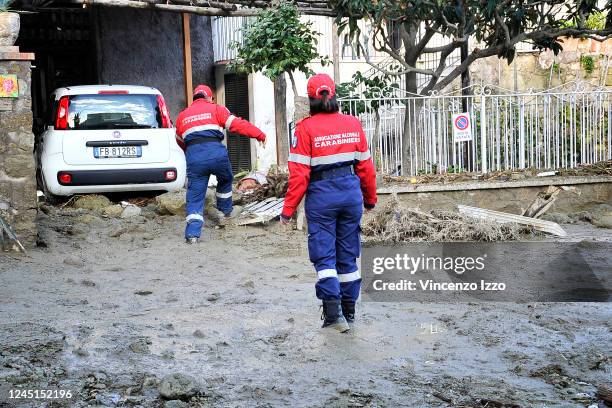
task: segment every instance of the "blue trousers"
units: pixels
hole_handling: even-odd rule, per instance
[[[221,143],[212,142],[193,145],[187,148],[186,157],[188,184],[186,196],[186,221],[185,238],[200,237],[201,231],[204,221],[203,213],[206,193],[210,175],[215,175],[218,183],[216,193],[217,209],[226,214],[230,214],[232,210],[232,185],[233,175],[226,147]]]
[[[306,213],[308,225],[308,243],[309,257],[315,268],[318,278],[315,288],[317,298],[324,300],[338,299],[356,301],[359,296],[361,283],[361,277],[357,260],[360,255],[360,222],[363,211],[363,200],[358,178],[352,175],[338,179],[317,181],[309,185],[306,200]]]

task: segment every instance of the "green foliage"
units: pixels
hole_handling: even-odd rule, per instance
[[[10,11],[10,6],[13,2],[13,0],[0,0],[0,12],[5,12]]]
[[[585,27],[585,28],[593,30],[601,30],[605,28],[606,22],[606,16],[604,13],[600,12],[597,12],[590,14],[586,22]]]
[[[385,104],[390,104],[394,101],[388,100],[380,99],[381,96],[392,93],[400,88],[396,81],[396,77],[378,73],[369,76],[365,76],[358,70],[353,76],[350,82],[341,83],[336,86],[336,93],[338,98],[359,97],[359,99],[369,99],[369,107],[376,109]],[[343,105],[343,113],[350,114],[356,116],[366,111],[365,101],[356,101]],[[361,94],[356,90],[360,88],[366,89]]]
[[[282,2],[278,7],[265,10],[256,17],[255,21],[243,30],[244,40],[243,44],[234,43],[229,46],[238,50],[237,60],[229,67],[240,72],[261,72],[273,81],[284,73],[290,73],[294,71],[300,71],[307,75],[312,74],[312,70],[306,65],[315,60],[320,60],[324,66],[329,62],[327,58],[318,55],[316,47],[316,33],[311,30],[312,23],[301,22],[299,18],[299,11],[293,4]]]
[[[580,60],[581,65],[585,72],[589,74],[592,74],[595,68],[595,61],[592,55],[581,55]]]
[[[612,11],[604,18],[596,0],[567,0],[563,2],[555,0],[544,1],[538,0],[509,1],[487,0],[452,0],[448,1],[400,0],[395,1],[343,0],[331,0],[330,3],[338,13],[337,23],[340,30],[348,30],[351,37],[355,38],[359,33],[358,20],[363,17],[370,22],[374,32],[369,38],[374,38],[374,49],[388,54],[406,66],[416,68],[416,63],[431,44],[420,47],[418,41],[426,33],[440,33],[448,40],[443,55],[449,55],[461,46],[462,38],[470,37],[478,41],[478,46],[470,51],[470,61],[494,55],[512,62],[516,53],[516,45],[521,42],[531,43],[535,49],[543,50],[550,49],[557,55],[562,49],[562,36],[585,37],[591,35],[606,36],[612,34]],[[446,83],[467,70],[467,65],[453,69],[446,79]],[[433,86],[442,79],[432,71],[427,73],[433,78]],[[404,52],[397,52],[397,38],[404,42]],[[608,0],[606,9],[612,9],[612,0]],[[389,27],[393,27],[394,35],[389,35]],[[596,33],[586,32],[590,29],[600,31]],[[575,24],[576,21],[585,21],[585,24]]]

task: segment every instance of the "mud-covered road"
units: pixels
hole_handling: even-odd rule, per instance
[[[578,407],[597,406],[596,387],[610,380],[612,348],[612,307],[610,303],[564,304],[481,303],[477,304],[359,303],[359,322],[349,335],[320,329],[319,310],[313,287],[315,276],[307,258],[305,233],[276,226],[254,227],[205,228],[203,242],[193,247],[182,242],[183,217],[161,216],[146,211],[131,218],[104,218],[83,210],[49,208],[41,219],[41,235],[48,248],[33,249],[26,255],[0,253],[0,407],[126,406],[157,407],[274,407],[281,406],[314,407]],[[14,390],[71,390],[72,399],[8,399]],[[566,226],[573,239],[612,240],[610,232],[581,224]]]

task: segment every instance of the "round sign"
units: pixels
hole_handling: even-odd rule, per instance
[[[469,126],[469,121],[468,117],[464,115],[461,115],[455,118],[455,127],[459,130],[466,130]]]

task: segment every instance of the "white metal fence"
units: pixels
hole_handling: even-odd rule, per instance
[[[424,97],[410,94],[400,96],[396,89],[390,94],[382,92],[370,98],[353,97],[340,100],[342,111],[359,117],[369,140],[373,158],[379,171],[386,174],[407,175],[468,171],[484,173],[493,171],[530,168],[543,169],[573,168],[579,165],[612,159],[612,89],[576,83],[540,92],[513,93],[492,87],[472,86],[469,94],[436,94]],[[452,114],[469,113],[472,141],[455,142],[453,138]],[[403,155],[408,158],[402,167]]]

